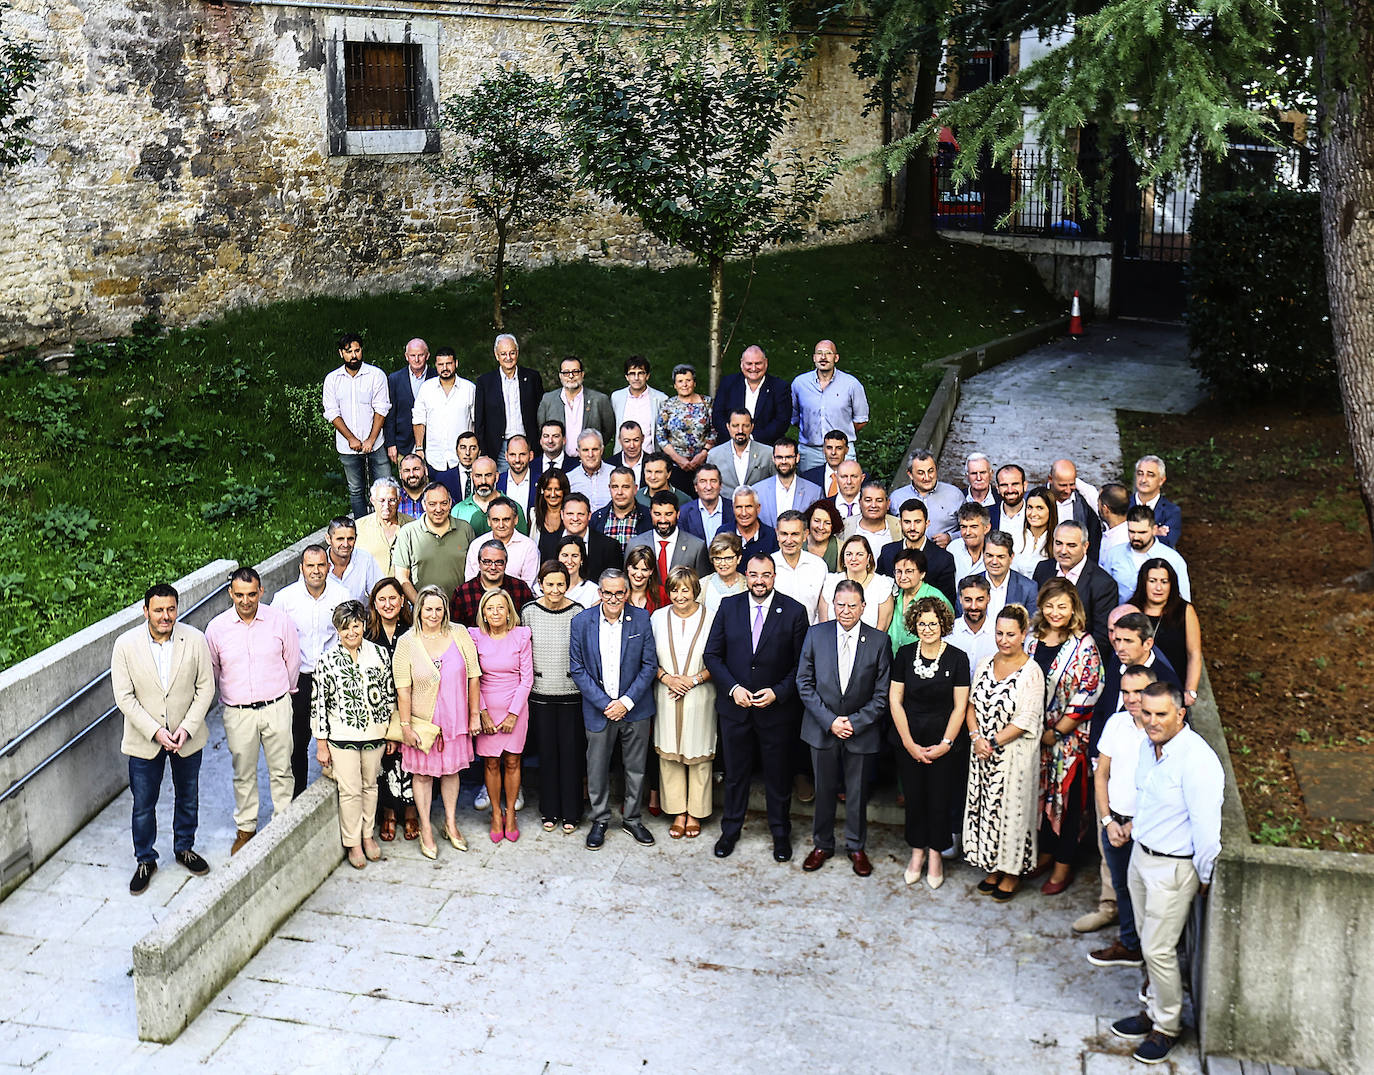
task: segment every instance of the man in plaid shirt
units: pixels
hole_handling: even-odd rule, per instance
[[[592,514],[591,525],[606,536],[617,541],[623,550],[632,537],[651,528],[649,512],[638,504],[636,498],[636,485],[633,471],[625,467],[616,467],[611,473],[609,480],[610,503]]]
[[[521,579],[506,574],[507,550],[499,539],[489,539],[480,544],[478,558],[479,573],[455,589],[451,603],[451,617],[453,622],[465,626],[477,626],[477,613],[479,604],[485,592],[503,589],[509,594],[518,610],[534,599],[531,588]]]

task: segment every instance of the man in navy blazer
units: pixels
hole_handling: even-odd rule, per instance
[[[768,817],[775,861],[788,861],[792,855],[790,807],[799,725],[799,702],[796,690],[796,671],[809,621],[802,604],[774,590],[776,568],[770,556],[756,556],[744,565],[748,592],[725,597],[720,604],[704,649],[704,662],[715,683],[725,775],[721,834],[714,848],[715,857],[729,857],[739,838],[748,802],[755,743],[761,756]]]
[[[390,461],[395,464],[404,456],[415,451],[412,417],[416,386],[437,374],[429,364],[430,351],[424,340],[417,338],[409,341],[405,350],[406,366],[388,375],[388,391],[392,407],[384,419],[384,441]]]
[[[891,659],[890,641],[886,633],[861,622],[864,600],[862,587],[847,579],[838,582],[831,604],[835,619],[812,626],[804,639],[796,680],[803,709],[801,736],[811,749],[815,780],[814,846],[802,866],[808,873],[819,869],[835,852],[834,828],[837,794],[843,789],[846,809],[845,832],[846,849],[855,874],[864,878],[873,872],[866,851],[867,768],[883,742]]]
[[[474,411],[474,424],[482,454],[497,460],[500,472],[506,471],[505,446],[510,436],[521,433],[533,444],[538,437],[537,412],[543,393],[543,381],[538,371],[518,365],[519,346],[513,335],[501,334],[495,339],[494,352],[499,368],[482,373],[475,381],[476,397]],[[517,389],[522,430],[508,429],[504,386],[512,381]]]
[[[1059,459],[1051,467],[1049,486],[1056,500],[1056,510],[1062,513],[1058,518],[1063,519],[1062,511],[1065,505],[1071,505],[1072,519],[1083,528],[1088,544],[1087,554],[1094,563],[1098,563],[1102,533],[1101,519],[1095,503],[1090,503],[1078,486],[1076,465],[1069,459]]]
[[[654,710],[653,683],[659,666],[649,612],[627,604],[629,581],[622,569],[609,569],[601,573],[599,580],[600,604],[573,617],[570,636],[570,674],[581,695],[584,725],[587,737],[587,768],[591,826],[586,841],[587,849],[598,850],[603,844],[610,817],[609,782],[611,759],[617,741],[621,747],[625,781],[624,828],[640,844],[651,845],[656,841],[641,820],[645,766],[651,739]]]
[[[757,346],[750,346],[743,352],[740,362],[741,373],[728,375],[721,380],[713,404],[713,422],[719,443],[727,443],[730,439],[728,424],[731,411],[744,409],[750,412],[754,421],[753,436],[755,440],[771,447],[786,433],[791,424],[791,385],[783,379],[767,374],[768,362],[763,350]],[[750,393],[756,394],[750,407]]]
[[[1034,572],[1033,580],[1037,588],[1050,578],[1062,576],[1073,580],[1085,610],[1087,631],[1092,634],[1101,655],[1109,651],[1109,629],[1108,618],[1117,604],[1117,585],[1114,578],[1089,557],[1085,528],[1078,523],[1065,521],[1055,526],[1053,542],[1053,559],[1041,561]]]
[[[694,483],[698,496],[682,506],[678,526],[684,531],[702,539],[708,545],[715,535],[707,536],[702,516],[709,511],[713,514],[718,507],[720,514],[720,520],[716,532],[733,531],[736,523],[731,501],[720,496],[721,482],[719,468],[707,462],[698,471]]]
[[[1135,465],[1135,491],[1129,500],[1132,506],[1139,503],[1151,507],[1155,514],[1157,538],[1173,548],[1177,548],[1181,536],[1182,510],[1177,504],[1163,495],[1161,489],[1167,477],[1165,463],[1160,457],[1153,455],[1143,456]]]
[[[1013,538],[1004,531],[994,530],[985,537],[981,571],[975,572],[987,578],[990,586],[990,596],[986,614],[992,621],[1006,604],[1021,604],[1033,613],[1036,607],[1039,587],[1033,580],[1011,569],[1011,564],[1014,554]],[[955,609],[956,615],[963,615],[962,603],[956,600]]]

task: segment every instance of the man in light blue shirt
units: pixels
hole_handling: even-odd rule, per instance
[[[1172,566],[1178,577],[1178,594],[1184,601],[1191,601],[1189,576],[1186,562],[1178,552],[1158,539],[1155,534],[1155,517],[1152,509],[1143,505],[1135,505],[1128,509],[1126,516],[1127,541],[1113,548],[1101,565],[1117,582],[1120,599],[1123,603],[1127,602],[1135,591],[1141,566],[1149,559],[1162,558]]]
[[[869,420],[869,406],[863,386],[851,375],[837,369],[838,353],[833,341],[823,340],[816,344],[813,354],[814,372],[800,374],[792,381],[792,420],[798,426],[801,458],[800,469],[805,472],[824,463],[822,444],[826,433],[835,428],[849,435],[849,458],[856,458],[856,436]]]
[[[912,499],[919,499],[927,506],[928,534],[941,548],[946,548],[959,532],[957,513],[965,501],[965,496],[956,486],[938,480],[937,462],[930,452],[919,449],[912,457],[907,470],[912,483],[891,493],[889,510],[899,516],[903,504]]]

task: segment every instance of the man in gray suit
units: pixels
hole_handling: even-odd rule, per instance
[[[614,411],[610,398],[604,393],[583,387],[584,371],[581,359],[575,356],[565,356],[559,364],[559,376],[562,387],[545,393],[538,405],[537,420],[541,427],[554,420],[562,423],[566,443],[576,445],[582,432],[592,428],[600,434],[603,444],[613,444],[616,428]]]
[[[706,460],[721,469],[722,494],[728,498],[739,485],[754,486],[772,477],[775,472],[771,446],[761,444],[752,438],[754,420],[747,410],[737,409],[730,412],[728,425],[730,440],[710,450]]]
[[[134,896],[145,892],[157,867],[156,811],[164,770],[170,760],[174,793],[174,859],[196,875],[209,873],[209,865],[194,850],[198,816],[198,779],[207,733],[205,719],[215,693],[211,654],[204,635],[193,627],[177,623],[178,592],[169,584],[157,584],[146,590],[143,607],[144,621],[122,635],[113,644],[110,675],[115,702],[125,718],[121,750],[128,758],[130,788],[133,800],[132,833],[137,866],[128,888]]]
[[[814,848],[802,864],[805,871],[817,871],[835,852],[834,828],[837,792],[844,790],[846,810],[845,829],[846,849],[856,875],[866,878],[873,870],[866,853],[866,772],[869,757],[879,752],[886,710],[891,653],[888,635],[861,622],[865,602],[861,586],[845,578],[837,584],[832,603],[835,619],[810,627],[803,643],[796,680],[804,710],[801,737],[810,746],[815,776]]]
[[[626,553],[637,546],[647,546],[654,556],[662,580],[666,583],[667,573],[671,568],[682,565],[693,568],[701,578],[711,571],[707,546],[703,540],[678,528],[679,509],[675,492],[664,490],[654,494],[650,503],[651,530],[632,537],[626,546]]]

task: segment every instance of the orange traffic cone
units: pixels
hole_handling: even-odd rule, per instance
[[[1080,336],[1083,332],[1083,326],[1080,305],[1079,291],[1075,290],[1072,301],[1069,331],[1072,336]]]

